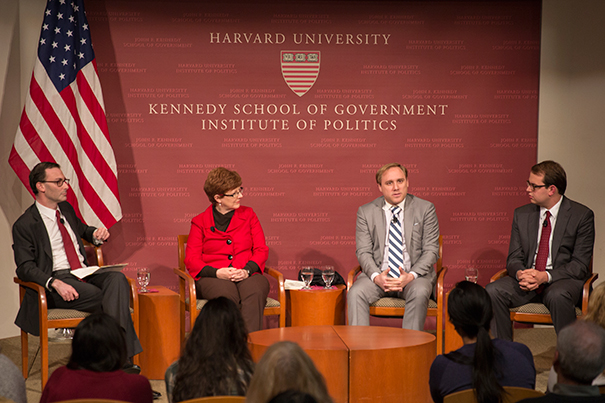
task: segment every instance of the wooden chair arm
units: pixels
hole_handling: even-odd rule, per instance
[[[490,283],[500,279],[508,275],[508,273],[506,269],[502,269],[492,276],[490,280]]]
[[[179,268],[174,268],[173,271],[179,278],[179,291],[180,301],[182,305],[187,305],[187,309],[190,313],[195,316],[197,307],[196,304],[196,292],[195,281],[191,275],[187,271],[183,271]],[[187,296],[189,296],[189,300],[187,302]]]
[[[444,282],[445,276],[448,270],[447,266],[442,266],[441,270],[439,271],[437,280],[436,285],[436,300],[439,307],[443,307],[444,289]]]
[[[276,279],[278,284],[278,300],[280,304],[280,311],[279,320],[280,322],[279,327],[286,327],[286,306],[287,302],[284,282],[284,278],[282,273],[270,267],[265,267],[264,273]]]
[[[347,279],[347,290],[350,290],[352,286],[357,275],[362,271],[361,266],[357,265],[359,266],[357,266],[349,272]]]
[[[48,312],[48,304],[46,296],[46,292],[44,287],[36,283],[23,281],[17,277],[14,277],[14,282],[20,286],[20,301],[22,302],[25,295],[25,289],[28,288],[32,290],[38,294],[39,320],[39,325],[41,330],[47,328]]]
[[[598,274],[597,273],[593,273],[585,282],[583,287],[582,304],[582,316],[586,315],[587,311],[590,293],[590,289],[591,289],[593,284],[596,280],[598,278]]]
[[[286,303],[286,298],[284,281],[284,277],[282,273],[270,267],[265,267],[265,273],[270,276],[276,279],[278,284],[278,299],[281,305]]]

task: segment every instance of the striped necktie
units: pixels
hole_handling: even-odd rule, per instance
[[[388,256],[388,266],[389,270],[388,275],[396,278],[400,277],[400,272],[399,268],[404,266],[403,257],[403,242],[401,224],[398,218],[398,215],[401,209],[398,205],[391,208],[391,210],[393,215],[391,221],[389,229]]]

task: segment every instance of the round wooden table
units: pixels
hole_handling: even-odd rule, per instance
[[[430,367],[436,355],[436,337],[428,333],[397,328],[370,326],[304,326],[261,330],[250,334],[249,345],[254,360],[258,362],[267,348],[276,342],[286,340],[296,342],[306,351],[326,380],[329,392],[335,402],[424,402],[431,403],[431,398],[428,384]]]
[[[288,319],[286,320],[289,326],[345,325],[345,285],[338,285],[331,288],[332,289],[316,288],[308,290],[286,290]]]

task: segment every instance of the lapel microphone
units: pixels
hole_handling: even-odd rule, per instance
[[[61,217],[60,222],[61,224],[65,225],[64,219],[62,218]]]
[[[393,215],[392,219],[392,223],[398,223],[398,219],[396,215]]]
[[[546,218],[543,223],[543,227],[547,227],[548,225],[548,218]]]

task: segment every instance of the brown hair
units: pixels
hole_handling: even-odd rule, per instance
[[[30,187],[35,195],[39,194],[36,185],[38,182],[42,182],[46,180],[46,169],[60,168],[59,164],[52,162],[39,162],[30,172],[29,177],[29,181]]]
[[[250,403],[263,403],[267,402],[277,395],[288,390],[295,390],[307,393],[314,397],[318,403],[333,403],[328,393],[324,378],[318,371],[310,358],[297,343],[287,341],[283,341],[271,345],[266,351],[257,365],[248,389],[246,401]]]
[[[408,172],[407,169],[400,164],[398,163],[390,163],[381,167],[376,174],[376,181],[380,186],[382,176],[388,169],[396,167],[400,169],[404,172],[404,173],[406,180],[408,176]]]
[[[230,190],[240,187],[242,183],[242,180],[239,174],[235,171],[231,171],[223,167],[217,167],[209,173],[204,185],[204,190],[210,201],[213,205],[217,203],[214,197],[216,195],[222,196],[223,195]]]
[[[566,189],[567,183],[566,173],[562,166],[556,162],[550,160],[546,160],[535,165],[531,168],[531,172],[536,175],[544,175],[544,184],[548,187],[553,185],[557,188],[560,195],[564,195]]]

